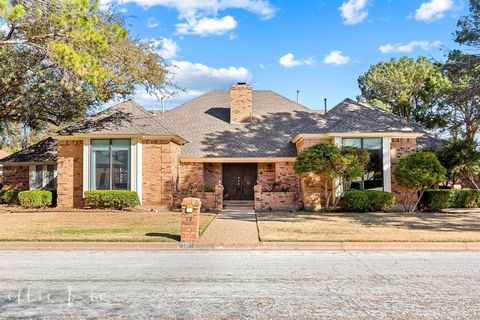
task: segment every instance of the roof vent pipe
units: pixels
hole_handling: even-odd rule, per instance
[[[324,112],[326,115],[327,111],[327,98],[324,98]]]

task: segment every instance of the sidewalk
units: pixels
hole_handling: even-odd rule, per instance
[[[257,242],[258,243],[244,244],[226,244],[218,245],[210,243],[198,243],[192,248],[184,250],[178,242],[145,242],[141,243],[135,242],[0,242],[0,251],[67,251],[71,250],[94,251],[194,251],[229,250],[252,250],[265,251],[269,250],[290,251],[364,251],[368,252],[387,251],[397,252],[402,251],[446,252],[457,251],[463,251],[480,252],[480,242],[365,242],[274,242]]]
[[[226,210],[218,214],[216,218],[212,221],[200,239],[200,245],[204,245],[218,247],[226,246],[255,247],[259,245],[259,240],[256,216],[255,212],[253,208],[247,208],[241,207]]]

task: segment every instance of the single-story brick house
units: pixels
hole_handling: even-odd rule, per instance
[[[58,205],[65,207],[82,207],[84,191],[103,189],[135,190],[144,206],[178,205],[183,197],[195,195],[202,198],[205,206],[211,208],[222,208],[224,201],[251,201],[257,210],[288,209],[295,207],[317,208],[325,199],[321,191],[324,183],[318,179],[301,178],[295,174],[293,167],[298,152],[317,143],[334,143],[340,146],[354,146],[367,149],[372,157],[369,172],[353,183],[352,188],[381,190],[401,195],[405,190],[397,184],[392,173],[392,168],[401,156],[417,149],[426,136],[425,130],[420,126],[374,106],[346,99],[325,114],[310,109],[271,91],[257,91],[245,83],[230,86],[230,91],[212,91],[164,113],[153,114],[131,100],[116,105],[89,118],[82,123],[68,128],[49,138],[2,160],[5,172],[4,189],[57,189]]]

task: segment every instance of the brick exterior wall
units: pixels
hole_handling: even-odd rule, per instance
[[[258,163],[257,170],[257,181],[258,185],[260,185],[266,190],[270,190],[273,188],[275,181],[276,176],[275,171],[275,163]]]
[[[176,189],[176,182],[178,178],[178,166],[179,146],[172,142],[161,140],[143,140],[142,145],[142,205],[164,205],[171,206],[173,203],[173,194]]]
[[[173,196],[173,208],[180,208],[182,202],[184,198],[194,197],[195,198],[201,199],[202,203],[202,210],[213,210],[217,208],[216,201],[216,196],[215,192],[196,192],[180,191],[176,191]]]
[[[276,162],[275,165],[275,180],[278,185],[281,189],[284,188],[291,192],[299,192],[299,185],[300,181],[299,176],[295,173],[294,168],[294,162]]]
[[[297,192],[263,192],[261,185],[256,185],[254,189],[255,191],[255,211],[284,211],[297,210],[301,208],[302,204],[299,200]]]
[[[222,164],[220,163],[205,163],[203,167],[204,182],[205,186],[211,187],[213,188],[217,185],[222,184],[223,172]]]
[[[179,168],[179,190],[183,191],[195,187],[197,188],[203,186],[204,182],[204,163],[197,163],[191,162],[187,163],[182,161]]]
[[[399,185],[395,178],[394,171],[395,165],[399,160],[401,156],[417,151],[417,146],[416,139],[406,138],[392,138],[390,143],[391,163],[391,174],[392,172],[391,180],[392,192],[395,196],[397,200],[397,203],[401,204],[401,200],[404,198],[408,188]]]
[[[83,206],[83,140],[73,140],[71,141],[58,141],[57,162],[57,191],[58,197],[57,202],[57,206],[70,208]]]
[[[248,85],[232,85],[230,88],[230,96],[231,100],[230,111],[230,123],[237,123],[250,122],[252,117],[253,99],[253,95],[252,86]]]
[[[3,170],[3,189],[18,190],[29,190],[29,166],[12,166],[4,165]]]
[[[312,174],[305,176],[301,180],[301,198],[307,211],[319,211],[325,206],[327,198],[325,194],[325,183],[326,179],[324,176],[320,176]],[[327,192],[331,192],[333,186],[332,182],[328,182]],[[331,199],[330,202],[331,204],[333,199]]]
[[[330,139],[302,139],[296,142],[296,147],[298,152],[302,151],[305,149],[313,146],[320,143],[332,143],[334,142]]]

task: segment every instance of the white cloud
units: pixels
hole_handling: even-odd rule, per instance
[[[279,59],[279,63],[283,66],[287,68],[290,68],[303,65],[314,65],[315,63],[315,57],[312,56],[308,58],[303,60],[299,60],[295,59],[295,57],[293,53],[287,53]]]
[[[136,3],[146,8],[154,6],[162,6],[178,10],[180,23],[176,25],[178,34],[185,34],[206,36],[207,35],[222,35],[236,28],[238,24],[234,18],[228,15],[219,19],[218,12],[230,9],[241,9],[258,15],[263,19],[269,19],[273,17],[277,11],[272,5],[269,0],[115,0],[119,4],[132,3]],[[105,1],[115,1],[113,0],[102,0]]]
[[[173,76],[172,82],[183,90],[178,90],[172,94],[166,96],[164,100],[166,109],[172,108],[197,97],[210,90],[227,89],[229,85],[239,82],[251,82],[252,76],[249,70],[243,67],[235,67],[215,68],[199,63],[194,63],[187,61],[172,61],[172,66],[170,71]],[[161,101],[155,96],[150,94],[140,87],[132,97],[137,102],[145,108],[152,109],[161,110]]]
[[[209,12],[216,15],[218,11],[229,9],[242,9],[253,13],[259,15],[264,19],[268,19],[273,17],[277,11],[268,0],[116,0],[120,3],[136,3],[143,7],[162,6],[176,9],[183,17],[188,16],[194,16],[199,12]]]
[[[187,61],[172,61],[173,67],[171,71],[174,75],[173,81],[180,87],[190,90],[203,91],[223,88],[230,84],[238,82],[248,82],[251,80],[252,76],[248,69],[244,67],[232,67],[215,68],[199,63],[194,63]]]
[[[148,18],[147,23],[147,27],[150,28],[156,28],[160,26],[160,24],[157,20],[157,19],[153,17],[149,17],[151,18]]]
[[[428,41],[421,41],[415,40],[405,44],[398,43],[396,44],[386,44],[379,47],[379,50],[383,53],[409,53],[413,51],[417,48],[419,48],[424,51],[427,51],[436,48],[438,48],[443,44],[438,40],[430,42]]]
[[[339,9],[344,20],[344,24],[349,25],[353,25],[357,24],[361,22],[368,16],[368,12],[366,9],[368,2],[367,0],[349,0],[346,2],[342,3]]]
[[[415,17],[416,20],[429,22],[434,20],[443,18],[446,12],[453,9],[454,5],[453,0],[430,0],[430,1],[422,3],[420,7],[416,10]]]
[[[203,36],[212,35],[221,35],[226,33],[236,28],[237,24],[236,20],[231,16],[226,16],[222,18],[210,18],[204,17],[200,19],[192,18],[187,19],[186,23],[181,23],[176,25],[178,34],[187,35],[191,34]]]
[[[126,8],[122,8],[118,10],[120,11],[119,12],[124,14],[128,12],[128,9]]]
[[[342,51],[338,50],[334,50],[327,54],[323,61],[325,64],[342,65],[346,64],[352,61],[353,60],[349,57],[344,55]]]
[[[157,52],[158,52],[161,57],[165,59],[173,59],[177,57],[179,50],[180,52],[180,48],[178,45],[174,40],[167,38],[163,38],[158,42],[158,46],[160,47]]]

